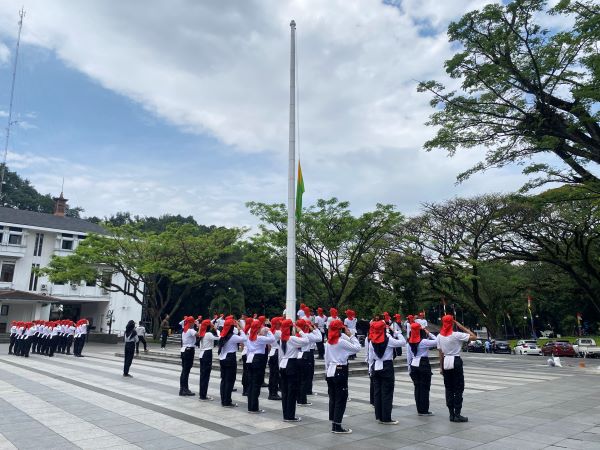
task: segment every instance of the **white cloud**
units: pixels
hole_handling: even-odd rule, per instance
[[[444,31],[449,21],[490,1],[478,0],[403,0],[390,7],[377,0],[348,1],[340,0],[203,2],[147,0],[88,2],[24,0],[27,17],[23,32],[23,41],[53,50],[61,60],[110,89],[134,100],[158,116],[189,132],[212,135],[234,150],[276,160],[286,172],[288,109],[289,19],[294,18],[298,24],[301,150],[308,198],[336,196],[350,200],[358,210],[370,208],[377,202],[393,202],[413,211],[421,201],[463,192],[516,187],[523,180],[509,171],[499,171],[496,177],[480,178],[456,190],[453,185],[456,174],[471,165],[480,155],[465,154],[448,160],[441,153],[427,154],[419,149],[433,131],[423,125],[431,112],[426,95],[416,93],[416,81],[443,76],[443,63],[452,53]],[[191,188],[178,178],[141,176],[160,168],[147,166],[131,177],[131,168],[112,168],[110,177],[91,168],[69,180],[77,190],[77,201],[91,213],[101,215],[124,209],[143,214],[170,212],[196,215],[201,221],[233,224],[249,220],[243,204],[246,200],[281,201],[285,200],[285,175],[264,170],[254,177],[235,167],[202,177],[213,181]],[[10,30],[16,13],[12,0],[0,0],[0,30]],[[30,175],[42,188],[50,189],[49,174]]]

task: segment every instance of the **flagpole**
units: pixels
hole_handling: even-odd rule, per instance
[[[290,76],[290,99],[289,122],[289,149],[288,172],[288,203],[287,242],[287,274],[286,297],[286,317],[293,320],[295,319],[296,307],[296,228],[295,205],[295,149],[296,145],[295,138],[295,122],[296,118],[295,107],[295,69],[295,36],[296,24],[293,19],[290,24],[291,32]]]

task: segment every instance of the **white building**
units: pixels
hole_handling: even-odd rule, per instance
[[[0,207],[0,333],[8,332],[11,320],[24,321],[70,319],[75,321],[81,318],[89,319],[92,332],[108,333],[108,319],[112,313],[112,333],[117,333],[124,330],[127,322],[132,319],[137,322],[141,319],[142,307],[130,297],[120,292],[109,292],[96,285],[83,282],[72,284],[53,284],[45,277],[35,275],[34,269],[46,266],[53,255],[64,256],[71,254],[89,233],[106,234],[105,230],[98,225],[84,220],[64,216],[67,201],[61,196],[56,199],[55,215]],[[120,275],[113,275],[112,281],[123,286],[125,282]],[[112,275],[107,271],[107,278]]]

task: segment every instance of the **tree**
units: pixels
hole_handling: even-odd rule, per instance
[[[245,231],[240,229],[215,228],[208,232],[190,224],[169,226],[163,233],[142,231],[138,226],[130,225],[109,228],[110,236],[90,235],[80,244],[72,255],[65,257],[54,257],[43,272],[49,275],[51,282],[91,280],[108,291],[123,293],[141,305],[146,304],[148,312],[153,320],[153,332],[157,336],[161,317],[166,313],[172,315],[195,288],[205,283],[218,281],[231,262],[230,257],[236,250],[236,244]],[[128,288],[113,275],[118,275],[128,281]]]
[[[332,198],[328,200],[319,199],[316,204],[303,211],[302,219],[297,226],[298,240],[297,253],[303,299],[306,303],[337,307],[352,306],[361,287],[379,268],[382,259],[390,245],[391,232],[402,220],[402,216],[390,205],[377,205],[375,210],[356,217],[352,215],[348,203]],[[280,252],[284,251],[286,243],[287,213],[285,205],[281,204],[270,205],[252,202],[247,204],[251,212],[262,220],[261,231],[271,247]]]
[[[461,90],[449,91],[437,81],[420,82],[418,90],[433,94],[431,104],[436,109],[427,125],[439,127],[436,136],[425,144],[426,150],[445,149],[451,157],[461,148],[487,147],[485,159],[457,177],[462,180],[477,172],[514,163],[528,165],[523,172],[541,176],[531,179],[523,189],[527,189],[552,181],[581,184],[600,194],[600,180],[597,174],[600,161],[600,54],[597,49],[600,38],[600,4],[595,0],[579,1],[562,0],[553,8],[549,8],[547,0],[514,0],[508,3],[491,4],[465,15],[457,22],[449,24],[448,33],[449,41],[463,48],[444,64],[451,78],[461,81]],[[538,23],[541,15],[554,15],[573,23],[571,29],[550,32]],[[556,155],[563,164],[557,167],[539,161],[529,164],[530,160],[545,154]]]
[[[53,214],[54,210],[54,200],[50,194],[43,195],[36,190],[31,184],[29,180],[22,178],[15,172],[11,171],[7,168],[5,174],[5,183],[2,192],[1,206],[17,209]],[[66,216],[78,218],[84,210],[80,207],[67,208]]]

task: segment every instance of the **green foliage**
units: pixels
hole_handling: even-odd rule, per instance
[[[438,127],[437,135],[425,144],[426,150],[445,149],[451,157],[461,148],[487,148],[485,159],[458,177],[462,180],[477,172],[514,163],[530,165],[524,169],[527,174],[541,173],[542,177],[531,179],[523,189],[529,189],[550,181],[584,184],[596,192],[600,192],[600,181],[597,176],[596,165],[600,163],[600,58],[597,47],[600,36],[600,4],[594,1],[562,1],[551,10],[546,0],[515,0],[504,4],[491,4],[467,14],[448,28],[449,41],[460,46],[460,51],[444,64],[451,78],[462,81],[460,90],[449,91],[437,81],[420,82],[418,90],[432,94],[432,107],[436,108],[427,125]],[[565,21],[572,20],[574,25],[568,30],[547,30],[538,23],[539,17],[548,14],[562,16]],[[530,162],[533,156],[551,153],[562,161],[563,165],[558,167]]]

